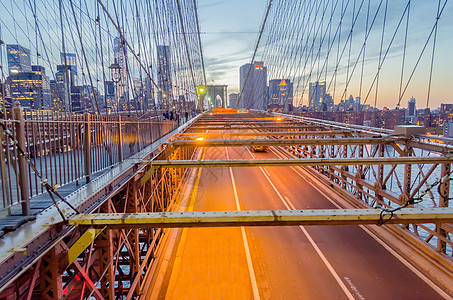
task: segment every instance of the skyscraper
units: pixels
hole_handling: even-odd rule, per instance
[[[361,97],[357,97],[356,96],[355,101],[354,111],[361,111]]]
[[[269,104],[275,104],[283,106],[285,111],[290,110],[293,105],[293,85],[289,79],[284,80],[286,79],[277,79],[269,80]]]
[[[416,99],[412,97],[408,102],[408,115],[409,117],[413,117],[416,116]]]
[[[52,111],[61,112],[65,112],[66,108],[65,106],[64,99],[65,99],[63,94],[64,92],[63,87],[62,85],[58,85],[56,80],[50,80],[50,84],[51,102],[51,107]]]
[[[51,104],[50,101],[50,82],[47,76],[45,76],[45,69],[41,66],[33,66],[33,72],[24,72],[14,73],[9,76],[9,82],[12,102],[19,101],[22,107],[26,107],[32,109],[49,109]]]
[[[76,54],[72,53],[60,53],[61,57],[61,64],[64,65],[65,65],[65,55],[66,57],[66,63],[70,68],[72,72],[73,79],[73,83],[74,85],[78,85],[78,76],[77,69]]]
[[[170,47],[161,45],[157,46],[158,66],[157,75],[159,92],[158,90],[158,105],[161,107],[165,107],[166,103],[168,103],[166,99],[172,99],[172,90],[171,67],[171,58]]]
[[[127,54],[124,45],[125,44],[123,39],[117,36],[114,40],[114,56],[117,62],[121,68],[121,73],[120,80],[117,84],[117,88],[116,92],[119,100],[120,107],[129,106],[127,105],[123,105],[124,103],[129,101],[129,94],[128,96],[129,91],[127,77],[127,73],[126,56]]]
[[[63,108],[63,111],[80,111],[82,107],[78,104],[80,101],[79,90],[75,89],[75,75],[72,69],[72,66],[68,64],[67,66],[68,78],[66,77],[65,68],[65,64],[61,65],[57,65],[57,71],[55,74],[55,82],[56,86],[52,89],[55,93],[54,96],[58,97],[53,99],[52,100],[52,107],[58,107],[58,109]],[[56,102],[60,102],[58,105],[54,104]],[[69,79],[69,83],[67,79],[67,78]]]
[[[153,108],[154,106],[154,101],[155,97],[153,81],[152,83],[151,79],[147,76],[146,75],[145,82],[145,97],[143,105],[143,109],[147,110]]]
[[[318,81],[310,83],[309,90],[309,107],[318,110],[325,97],[326,93],[326,82],[319,82]]]
[[[136,109],[143,109],[143,105],[145,97],[145,85],[144,81],[140,78],[134,78],[133,80],[133,84],[134,88],[133,91],[134,101],[133,101],[136,107]]]
[[[263,109],[263,110],[267,109],[268,101],[267,76],[267,67],[264,66],[264,62],[255,61],[251,68],[249,64],[242,65],[240,68],[240,88],[242,92],[242,96],[240,100],[239,106],[240,108]],[[249,69],[250,67],[250,72],[249,76],[246,83],[247,74]]]
[[[235,108],[239,97],[239,93],[233,93],[229,95],[229,103],[228,107],[231,108]]]
[[[7,45],[7,55],[9,75],[17,74],[24,72],[32,72],[31,64],[30,51],[29,49],[25,48],[20,45],[14,44],[16,45]]]
[[[42,109],[47,110],[51,109],[51,105],[50,84],[50,80],[49,76],[46,76],[45,68],[43,66],[37,65],[33,65],[32,68],[32,72],[36,74],[41,76],[42,83],[41,87],[41,101]]]
[[[112,113],[117,111],[117,104],[115,100],[115,85],[113,81],[105,81],[104,84],[105,96],[105,100],[106,110],[108,114]]]

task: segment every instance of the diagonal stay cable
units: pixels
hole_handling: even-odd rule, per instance
[[[73,210],[78,214],[80,213],[74,206],[58,193],[54,187],[50,186],[47,179],[43,179],[42,175],[33,163],[31,162],[29,153],[24,150],[16,139],[11,131],[7,128],[3,122],[0,122],[0,126],[4,129],[4,134],[8,136],[14,143],[20,155],[25,158],[27,163],[31,169],[41,181],[41,185],[46,189],[50,196],[58,212],[64,221],[66,222],[66,218],[65,218],[64,214],[57,203],[53,195],[57,196],[59,199],[65,203]]]
[[[235,108],[237,109],[241,99],[248,80],[255,57],[259,46],[262,35],[264,31],[265,26],[272,4],[272,0],[269,0],[268,6],[267,9],[264,20],[263,21],[257,42],[249,67],[246,78],[245,79],[243,87],[241,87],[241,91],[237,102]]]

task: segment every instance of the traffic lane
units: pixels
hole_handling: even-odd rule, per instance
[[[406,266],[359,226],[306,226],[307,230],[333,267],[340,273],[343,280],[357,296],[367,299],[444,299],[435,290]],[[282,167],[266,167],[265,169],[270,175],[271,180],[282,195],[288,198],[294,205],[296,209],[323,209],[338,208],[321,193],[300,176],[301,172],[298,168]],[[257,153],[256,158],[278,158],[273,152]]]
[[[178,248],[166,296],[167,299],[249,299],[253,298],[250,276],[246,259],[244,245],[240,228],[186,228],[186,238],[183,233]],[[202,168],[198,191],[193,203],[193,211],[199,211],[226,210],[235,211],[236,209],[231,181],[228,169],[224,168]],[[205,159],[218,159],[225,158],[225,150],[221,148],[206,149]]]
[[[250,245],[251,254],[257,280],[260,296],[265,299],[348,299],[308,240],[298,227],[284,226],[282,227],[250,227],[246,228],[247,235]],[[277,196],[259,169],[255,167],[232,168],[237,186],[239,200],[243,210],[267,210],[272,209],[277,210],[286,208]],[[245,158],[248,153],[245,148],[228,148],[230,158]]]

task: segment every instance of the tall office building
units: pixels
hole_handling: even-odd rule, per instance
[[[33,72],[24,72],[14,73],[9,76],[9,83],[12,102],[18,101],[22,107],[25,107],[31,109],[50,109],[51,105],[50,86],[49,78],[45,74],[45,69],[41,66],[33,66],[32,68]]]
[[[56,86],[53,89],[55,98],[52,99],[52,107],[56,107],[59,109],[64,108],[63,111],[80,111],[82,106],[77,103],[80,102],[79,90],[74,90],[77,85],[75,83],[75,74],[73,70],[71,65],[67,64],[67,78],[65,71],[65,65],[63,64],[61,65],[57,65],[57,71],[55,74],[55,82]],[[53,104],[56,102],[60,103],[57,105]],[[67,92],[69,88],[69,93]],[[73,100],[73,96],[75,97]]]
[[[32,72],[40,76],[41,76],[42,83],[41,87],[41,108],[45,110],[50,110],[51,108],[51,103],[50,84],[50,80],[49,76],[46,76],[45,68],[43,66],[37,65],[33,65],[32,68]]]
[[[356,96],[355,101],[354,111],[361,111],[361,97],[357,97]]]
[[[155,94],[153,82],[151,80],[147,75],[144,81],[145,85],[145,90],[144,92],[145,96],[143,105],[143,109],[146,110],[150,109],[154,107],[154,104]]]
[[[61,85],[57,84],[57,80],[50,80],[50,85],[51,103],[51,107],[52,111],[59,112],[65,112],[66,110],[64,99],[64,87],[61,83]]]
[[[78,74],[77,69],[76,54],[72,53],[60,53],[61,59],[61,65],[65,65],[65,55],[66,57],[66,63],[70,68],[72,72],[73,80],[73,85],[78,85]]]
[[[452,138],[453,136],[453,121],[447,121],[449,122],[445,122],[443,129],[443,136],[446,137]]]
[[[158,66],[157,74],[158,84],[159,91],[157,91],[158,97],[157,96],[158,102],[158,106],[165,107],[166,103],[171,100],[172,96],[172,90],[171,67],[171,56],[170,47],[161,45],[157,46]]]
[[[326,82],[319,82],[318,81],[310,83],[309,90],[309,107],[315,109],[313,110],[318,110],[323,102],[326,94]]]
[[[291,110],[293,103],[293,83],[288,79],[277,79],[269,80],[269,104],[275,104],[283,106],[285,111]]]
[[[124,40],[117,36],[114,40],[114,56],[117,62],[121,68],[121,73],[120,80],[117,84],[117,88],[116,91],[118,99],[119,99],[120,107],[128,107],[129,95],[129,90],[127,69],[126,58],[127,54]]]
[[[231,108],[235,108],[239,97],[239,93],[233,93],[229,95],[229,103],[228,107]]]
[[[15,45],[7,45],[7,55],[9,75],[12,75],[24,72],[32,72],[30,53],[30,50],[21,46],[22,45],[13,44]]]
[[[100,94],[96,87],[92,87],[91,85],[83,85],[81,90],[81,108],[83,111],[88,110],[90,111],[98,109],[96,107],[96,99],[98,99],[98,102],[102,103],[100,100]]]
[[[10,110],[13,106],[13,104],[10,96],[9,87],[6,80],[6,82],[0,82],[0,118],[4,117],[3,112],[4,114],[5,110]]]
[[[104,82],[105,100],[105,104],[107,113],[109,114],[117,111],[117,104],[115,100],[115,86],[113,81],[106,81]]]
[[[412,97],[409,101],[408,104],[408,116],[411,117],[415,117],[416,115],[416,99]]]
[[[133,101],[136,106],[137,109],[143,109],[143,105],[145,97],[145,82],[140,78],[134,78],[133,81],[134,90],[133,91],[134,101]]]
[[[268,101],[267,74],[267,67],[265,67],[263,62],[255,61],[251,68],[250,68],[250,64],[245,64],[240,67],[240,88],[242,92],[242,98],[240,99],[239,108],[263,109],[263,110],[267,109]],[[249,69],[250,69],[250,73],[246,83],[247,74]]]

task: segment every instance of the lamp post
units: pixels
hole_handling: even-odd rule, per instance
[[[111,78],[114,84],[115,90],[114,92],[115,96],[115,100],[117,103],[117,111],[118,113],[119,100],[117,99],[118,85],[118,84],[121,80],[121,74],[122,68],[118,63],[116,58],[115,57],[114,63],[110,65],[109,70],[110,68]]]

